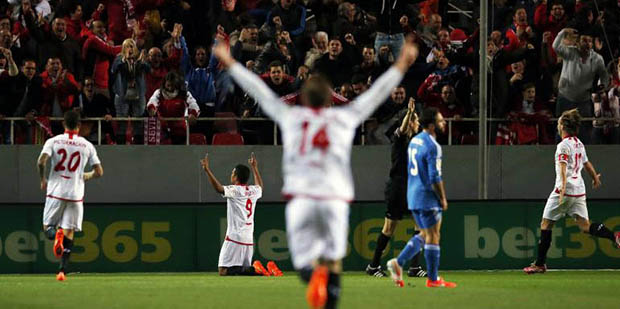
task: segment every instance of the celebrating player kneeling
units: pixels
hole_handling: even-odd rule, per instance
[[[208,176],[210,182],[215,190],[227,199],[227,228],[226,237],[221,249],[218,263],[219,275],[223,276],[240,275],[247,275],[282,276],[282,273],[273,261],[268,262],[268,271],[257,259],[252,265],[253,247],[254,216],[257,200],[262,197],[263,182],[257,167],[258,163],[253,153],[248,161],[252,169],[255,185],[248,186],[250,171],[247,166],[240,164],[233,169],[230,178],[232,185],[224,186],[216,179],[210,168],[208,154],[201,160],[201,164]]]
[[[586,203],[586,189],[581,173],[584,167],[592,179],[593,188],[598,188],[601,184],[600,177],[587,157],[584,145],[576,136],[580,125],[581,117],[576,109],[563,112],[558,121],[558,131],[563,140],[557,145],[555,156],[555,164],[556,176],[555,187],[548,199],[543,214],[541,225],[541,236],[538,246],[538,255],[536,261],[529,266],[524,268],[524,272],[528,274],[542,273],[546,272],[546,256],[552,240],[552,230],[554,223],[562,218],[567,214],[573,217],[581,231],[597,237],[606,238],[615,243],[616,247],[620,248],[620,232],[614,233],[602,224],[598,223],[590,223]]]
[[[83,214],[84,181],[103,176],[103,169],[94,147],[90,142],[78,135],[80,126],[80,115],[74,111],[67,111],[64,116],[64,122],[65,132],[46,141],[38,160],[38,168],[41,184],[41,190],[47,190],[46,200],[43,217],[43,228],[47,237],[54,240],[53,252],[55,256],[61,258],[60,267],[56,280],[62,281],[66,279],[65,274],[73,243],[74,231],[81,231]],[[46,161],[51,158],[52,167],[49,176],[49,182],[45,177]],[[93,171],[83,172],[87,164],[93,167]]]

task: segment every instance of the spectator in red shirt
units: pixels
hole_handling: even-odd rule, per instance
[[[511,125],[512,130],[516,132],[518,144],[549,143],[553,141],[549,134],[548,125],[548,121],[552,114],[550,110],[536,97],[536,88],[534,84],[530,82],[523,85],[521,95],[517,96],[515,103],[508,117],[514,121]]]
[[[75,96],[79,91],[80,86],[74,78],[73,74],[64,69],[60,58],[53,57],[48,60],[46,69],[41,75],[43,82],[42,86],[43,104],[41,108],[41,115],[57,117],[62,117],[66,111],[72,108]],[[53,123],[52,127],[54,131],[62,131],[61,124]]]
[[[529,41],[535,37],[535,34],[532,28],[528,25],[527,18],[527,13],[525,8],[517,8],[513,16],[513,23],[507,31],[506,30],[505,36],[509,43],[503,48],[507,51],[512,51],[521,48],[526,47]]]
[[[558,1],[554,1],[552,4],[550,14],[548,14],[547,9],[547,0],[543,0],[536,9],[534,17],[534,24],[540,33],[550,31],[552,34],[552,41],[555,37],[562,29],[566,27],[567,23],[567,18],[565,14],[564,5]]]
[[[174,72],[169,72],[165,77],[161,88],[155,91],[149,101],[147,107],[150,116],[154,116],[157,114],[162,117],[188,117],[188,121],[191,125],[195,123],[200,111],[196,101],[186,87],[184,79],[178,74]],[[162,133],[171,139],[172,144],[186,144],[186,123],[184,119],[179,121],[162,121]]]
[[[66,22],[66,34],[74,40],[78,42],[82,42],[81,34],[86,28],[84,21],[82,19],[82,6],[79,4],[74,2],[69,5],[68,11],[69,15],[64,18]]]
[[[92,33],[85,42],[82,49],[82,55],[85,60],[85,76],[92,77],[95,83],[95,91],[108,97],[110,97],[108,89],[110,59],[120,53],[123,47],[112,45],[112,42],[107,40],[107,36],[105,32],[105,27],[102,21],[94,21],[91,25],[91,29]]]

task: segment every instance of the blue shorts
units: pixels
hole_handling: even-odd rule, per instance
[[[414,219],[416,223],[419,228],[424,229],[430,228],[437,224],[442,218],[442,209],[431,209],[427,210],[417,209],[412,211]]]

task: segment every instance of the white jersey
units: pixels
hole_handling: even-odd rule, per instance
[[[42,150],[41,154],[47,154],[51,159],[51,170],[48,178],[47,193],[47,197],[73,202],[78,202],[83,201],[84,193],[84,179],[83,181],[84,170],[87,165],[91,166],[96,165],[101,163],[97,155],[95,147],[88,141],[84,138],[72,132],[65,132],[64,134],[58,135],[46,141]]]
[[[224,192],[223,197],[227,199],[227,227],[226,240],[245,245],[249,245],[253,244],[254,216],[257,200],[262,197],[262,187],[255,185],[250,186],[240,185],[231,185],[229,186],[224,186]]]
[[[567,179],[565,195],[568,196],[582,196],[586,194],[585,184],[581,174],[584,165],[588,160],[585,148],[582,142],[577,137],[571,136],[563,139],[557,146],[555,157],[555,167],[556,173],[555,190],[558,194],[562,185],[561,168],[560,162],[567,163],[567,168],[566,173]]]
[[[259,103],[263,111],[279,125],[283,140],[283,162],[284,185],[282,192],[287,197],[303,197],[317,199],[338,199],[348,201],[353,200],[354,195],[353,180],[350,165],[351,148],[356,128],[381,104],[387,99],[393,88],[399,84],[403,75],[398,69],[392,68],[381,76],[370,89],[345,106],[328,108],[315,108],[287,105],[256,76],[237,63],[230,67],[230,73],[234,80]]]

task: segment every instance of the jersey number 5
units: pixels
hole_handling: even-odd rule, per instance
[[[253,204],[251,200],[249,199],[247,199],[246,204],[246,209],[248,212],[247,218],[250,218],[252,214],[252,208]]]
[[[80,164],[81,158],[79,151],[77,151],[71,154],[67,163],[67,165],[65,169],[64,162],[66,161],[67,157],[67,152],[64,148],[57,150],[57,154],[61,156],[61,160],[58,162],[54,168],[54,171],[63,171],[67,169],[70,172],[75,172]]]
[[[412,164],[412,168],[410,168],[410,174],[413,176],[417,176],[418,174],[418,167],[417,162],[415,157],[417,153],[417,149],[413,148],[409,148],[408,150],[410,159]]]
[[[324,151],[329,147],[330,143],[329,138],[327,134],[326,125],[324,125],[314,136],[312,139],[312,145],[314,148],[318,148]],[[302,124],[302,129],[303,133],[301,143],[300,149],[300,153],[303,155],[306,151],[305,146],[307,140],[307,136],[309,123],[305,120]]]

